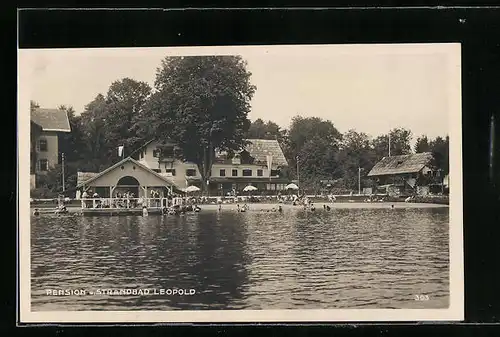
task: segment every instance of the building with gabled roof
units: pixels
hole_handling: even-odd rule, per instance
[[[57,109],[53,109],[37,108],[31,111],[31,121],[37,124],[42,127],[43,131],[48,132],[71,132],[71,129],[66,110]]]
[[[36,175],[44,174],[50,169],[59,163],[59,137],[60,133],[65,133],[72,132],[66,110],[36,108],[31,111],[30,135],[31,141],[30,156],[31,188],[36,188]]]
[[[89,172],[77,172],[77,189],[84,191],[95,193],[104,198],[115,198],[118,194],[133,193],[135,197],[142,198],[149,197],[148,193],[152,190],[159,191],[161,197],[168,195],[174,192],[180,192],[180,190],[171,179],[150,169],[139,162],[130,157],[127,157],[99,173]]]
[[[247,185],[252,185],[262,192],[276,193],[284,188],[289,183],[288,179],[281,176],[281,169],[289,165],[277,140],[247,139],[248,145],[240,152],[234,155],[223,152],[215,151],[211,173],[208,186],[210,195],[226,195],[235,191],[241,193]],[[176,185],[183,189],[191,185],[201,187],[201,175],[196,164],[176,159],[175,151],[180,151],[172,141],[150,140],[131,154],[138,162],[158,173],[170,178]]]
[[[429,186],[442,185],[443,177],[440,176],[440,170],[437,170],[434,164],[434,155],[430,152],[384,157],[369,171],[368,177],[372,178],[377,184],[379,189],[385,189],[388,194],[426,194],[431,190]]]
[[[372,177],[379,176],[407,174],[415,173],[419,172],[432,162],[433,158],[432,153],[428,152],[420,153],[406,155],[402,155],[387,157],[383,157],[372,169],[367,175]]]

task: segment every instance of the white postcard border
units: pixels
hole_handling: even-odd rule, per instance
[[[127,323],[230,322],[330,322],[341,321],[345,322],[416,321],[459,321],[464,319],[463,223],[462,171],[461,56],[461,45],[457,43],[439,43],[435,44],[369,44],[347,45],[310,45],[211,47],[178,47],[166,48],[165,55],[197,55],[238,54],[238,50],[245,48],[246,52],[271,53],[277,48],[289,48],[294,54],[313,51],[321,53],[322,48],[339,48],[339,52],[346,53],[366,49],[376,53],[407,53],[418,54],[441,53],[446,56],[448,65],[450,138],[450,175],[453,180],[450,186],[450,228],[449,232],[450,268],[450,306],[446,309],[327,309],[295,310],[249,310],[149,311],[55,311],[35,312],[31,311],[30,230],[30,189],[29,185],[30,127],[29,115],[30,107],[30,71],[21,66],[21,58],[26,56],[24,51],[33,52],[28,49],[18,50],[18,212],[18,235],[19,315],[18,319],[20,323],[99,323],[120,322]],[[130,48],[131,52],[146,53],[148,48]],[[73,49],[72,52],[82,52],[82,49]],[[84,49],[86,53],[94,49]]]

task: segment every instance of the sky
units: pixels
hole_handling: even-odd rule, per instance
[[[341,133],[353,129],[375,137],[397,127],[409,128],[414,134],[413,144],[417,136],[425,134],[431,138],[448,135],[451,118],[460,118],[460,112],[451,110],[458,105],[450,100],[461,99],[449,94],[460,85],[449,73],[460,66],[456,45],[450,44],[392,45],[338,45],[227,47],[85,49],[63,49],[19,50],[19,85],[25,97],[35,101],[45,108],[55,108],[62,104],[73,107],[78,113],[100,93],[105,94],[113,81],[127,77],[146,82],[153,87],[156,71],[164,57],[168,55],[208,55],[212,54],[241,55],[248,63],[247,69],[252,73],[251,82],[258,87],[251,103],[250,119],[272,120],[282,127],[288,127],[292,118],[298,114],[304,117],[317,116],[331,121]]]

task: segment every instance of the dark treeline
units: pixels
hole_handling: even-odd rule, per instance
[[[335,127],[331,121],[315,117],[305,117],[297,116],[292,119],[289,129],[282,129],[272,121],[263,122],[260,118],[252,123],[247,134],[251,138],[277,139],[280,143],[290,166],[288,173],[291,178],[296,178],[297,160],[301,184],[309,187],[313,190],[319,189],[321,180],[332,180],[335,187],[356,190],[358,185],[358,171],[361,167],[361,180],[364,187],[371,186],[372,181],[366,177],[372,167],[381,159],[389,155],[389,133],[372,138],[366,134],[352,129],[342,134]],[[413,149],[411,148],[412,134],[411,130],[400,128],[395,128],[390,131],[391,155],[402,155],[414,153],[431,152],[435,155],[435,168],[442,170],[444,176],[449,173],[449,136],[430,139],[424,135],[418,137]]]
[[[389,144],[388,133],[371,139],[367,134],[353,130],[343,133],[339,132],[331,121],[315,117],[294,117],[288,129],[283,129],[273,122],[259,119],[252,122],[248,119],[251,98],[257,89],[250,81],[251,74],[246,68],[246,63],[240,56],[206,56],[202,57],[166,57],[157,70],[154,89],[146,83],[126,78],[111,83],[107,93],[98,95],[86,105],[84,111],[77,115],[72,107],[63,106],[57,107],[67,112],[72,132],[59,136],[59,152],[65,154],[65,189],[70,192],[76,187],[77,171],[98,172],[119,161],[117,147],[123,144],[126,157],[152,137],[169,138],[179,144],[180,151],[176,151],[176,157],[197,163],[204,182],[209,178],[214,149],[221,149],[233,153],[243,147],[247,138],[276,139],[280,143],[290,166],[281,173],[292,180],[297,178],[296,168],[298,163],[301,185],[314,189],[319,186],[321,180],[332,180],[337,187],[356,190],[358,181],[358,168],[362,168],[361,174],[363,186],[370,184],[366,176],[375,163],[388,154]],[[418,138],[414,149],[411,148],[412,132],[406,129],[397,128],[390,131],[391,139],[391,155],[409,154],[416,152],[435,152],[436,166],[447,174],[449,169],[448,157],[449,137],[430,139],[423,135]],[[38,178],[39,187],[33,194],[40,197],[52,196],[62,190],[61,164]],[[32,109],[38,106],[36,102],[32,102]]]

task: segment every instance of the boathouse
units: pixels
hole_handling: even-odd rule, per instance
[[[99,173],[85,172],[78,172],[78,178],[77,187],[82,193],[85,192],[89,200],[82,199],[82,208],[136,208],[142,205],[146,205],[149,207],[160,207],[159,201],[164,199],[176,192],[180,192],[176,186],[169,178],[157,173],[146,167],[132,158],[128,157],[105,170]],[[153,205],[150,200],[154,201]],[[130,207],[131,203],[134,207]]]
[[[368,177],[372,178],[375,182],[379,192],[386,193],[390,195],[425,195],[435,190],[437,185],[442,186],[441,171],[435,167],[433,154],[428,152],[414,154],[385,157],[376,164],[368,174]]]

